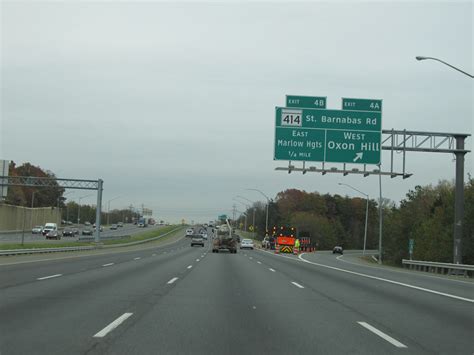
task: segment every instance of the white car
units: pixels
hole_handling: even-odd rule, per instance
[[[240,249],[254,249],[254,244],[252,240],[250,239],[242,239],[240,246]]]
[[[190,237],[194,235],[194,230],[192,229],[187,229],[186,232],[186,237]]]
[[[43,236],[45,236],[52,230],[58,231],[57,230],[58,228],[56,223],[46,223],[44,227],[42,232]]]
[[[200,235],[204,240],[208,240],[208,234],[206,233],[201,233]]]

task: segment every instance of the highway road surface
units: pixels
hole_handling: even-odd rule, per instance
[[[149,226],[145,228],[140,228],[132,224],[124,224],[124,226],[115,230],[111,230],[107,227],[101,232],[101,236],[104,237],[116,236],[133,235],[148,231],[153,228],[160,228],[164,226],[159,225]],[[48,240],[41,234],[32,234],[30,229],[24,232],[24,242],[27,243],[50,243],[48,244],[62,243],[70,241],[79,241],[79,237],[90,237],[81,235],[73,237],[63,237],[59,240]],[[2,243],[20,243],[22,238],[22,233],[0,233],[0,250]],[[85,228],[81,225],[77,227],[80,232]],[[62,226],[60,230],[60,234],[62,237],[62,230],[67,227]],[[95,234],[93,234],[91,238],[94,238]],[[68,228],[76,227],[75,225]]]
[[[474,284],[469,280],[440,277],[407,271],[381,269],[360,264],[350,255],[338,256],[324,251],[297,256],[279,255],[260,250],[239,250],[237,254],[211,253],[208,241],[204,247],[190,247],[190,239],[181,238],[174,243],[159,247],[144,246],[140,249],[101,254],[66,254],[60,258],[44,257],[31,263],[29,257],[0,258],[0,351],[2,355],[21,354],[322,354],[472,354],[474,350]]]

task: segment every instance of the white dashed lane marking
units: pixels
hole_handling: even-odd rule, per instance
[[[178,277],[175,277],[173,278],[167,282],[167,284],[171,284],[178,280]]]
[[[365,322],[357,322],[357,323],[370,331],[375,334],[387,341],[393,345],[399,348],[407,348],[407,346],[401,343],[395,339],[384,333],[376,328]]]
[[[47,279],[54,278],[62,276],[62,274],[54,274],[56,275],[52,275],[43,277],[37,278],[37,280],[45,280]]]
[[[128,318],[134,314],[132,313],[124,313],[124,314],[115,320],[107,326],[93,336],[95,337],[99,337],[100,338],[105,336],[106,335],[121,324],[122,323]]]
[[[295,282],[291,282],[292,284],[299,288],[303,288],[302,289],[305,287]]]

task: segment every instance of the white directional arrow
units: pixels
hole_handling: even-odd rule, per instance
[[[355,162],[362,159],[363,157],[363,152],[358,152],[360,153],[356,153],[356,156],[353,160],[353,162]]]

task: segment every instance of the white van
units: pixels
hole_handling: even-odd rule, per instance
[[[194,230],[192,229],[187,229],[186,232],[186,237],[189,237],[194,235]]]
[[[57,224],[55,223],[46,223],[43,229],[43,231],[42,233],[44,237],[49,231],[53,230],[57,230]]]

